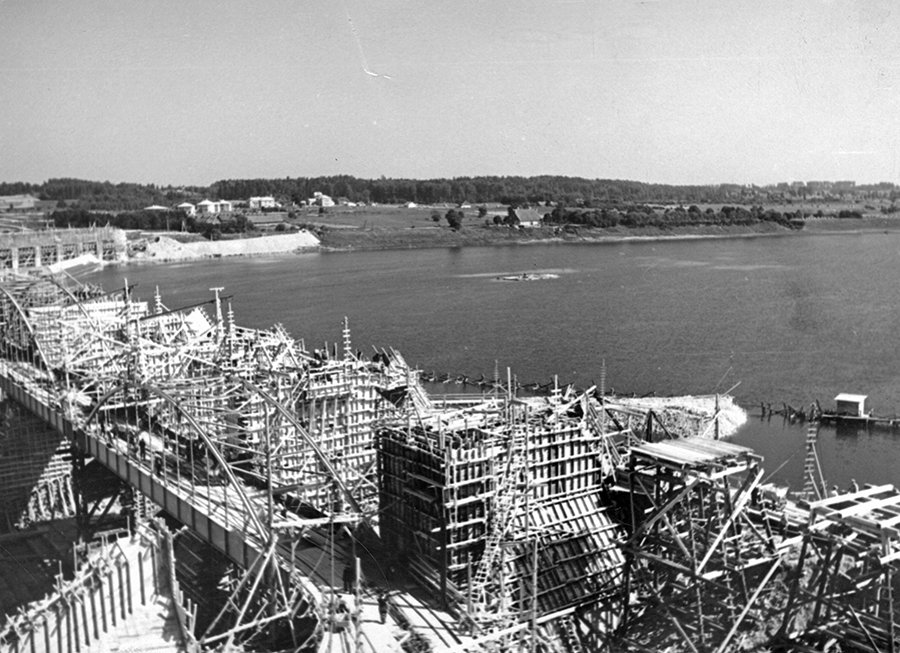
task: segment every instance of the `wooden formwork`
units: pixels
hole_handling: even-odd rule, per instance
[[[878,485],[812,502],[809,506],[809,523],[805,531],[782,627],[782,634],[796,650],[826,650],[839,642],[841,650],[894,652],[900,650],[900,608],[897,603],[900,586],[900,492],[892,485]]]
[[[48,519],[61,518],[74,514],[74,503],[72,499],[70,447],[55,430],[49,427],[40,419],[7,398],[0,402],[0,533]]]
[[[380,356],[377,362],[363,360],[351,350],[349,332],[345,322],[343,356],[307,352],[302,342],[292,339],[281,325],[265,331],[237,326],[233,313],[216,290],[212,317],[199,305],[180,310],[167,310],[158,294],[152,304],[132,298],[129,288],[108,295],[53,277],[26,277],[18,274],[3,280],[0,319],[7,358],[31,362],[36,370],[46,370],[47,382],[63,384],[62,400],[69,410],[86,411],[97,405],[99,421],[109,430],[126,421],[139,430],[149,430],[152,424],[178,436],[164,445],[174,456],[204,455],[196,446],[196,428],[203,428],[221,446],[228,461],[261,483],[270,477],[275,488],[317,508],[325,508],[333,495],[328,476],[335,472],[368,506],[375,504],[373,422],[398,410],[382,394],[394,386],[416,384],[400,356]],[[171,401],[147,394],[150,386],[166,394]],[[324,474],[321,468],[322,457],[329,459],[331,470]],[[185,420],[193,418],[198,427],[185,428]]]
[[[555,397],[536,399],[495,398],[452,409],[444,409],[381,428],[377,439],[381,512],[381,534],[389,550],[398,551],[407,569],[457,607],[474,632],[514,633],[509,637],[534,637],[540,651],[565,644],[572,651],[580,640],[597,642],[597,630],[607,636],[612,625],[592,617],[578,621],[578,616],[592,612],[601,601],[621,600],[624,559],[620,548],[623,532],[608,515],[604,440],[622,434],[601,432],[585,406],[588,396]],[[618,614],[619,610],[603,610],[604,615]],[[517,630],[516,623],[533,626]]]
[[[400,381],[411,387],[416,379],[398,356],[380,355],[377,361],[366,361],[351,350],[349,332],[345,323],[343,356],[308,352],[281,327],[259,330],[239,328],[216,290],[211,317],[198,306],[169,311],[158,296],[153,306],[133,299],[129,289],[108,298],[51,278],[16,279],[0,287],[4,378],[27,388],[25,399],[40,397],[33,405],[58,428],[72,430],[79,445],[102,457],[105,465],[163,502],[166,510],[240,558],[253,589],[242,588],[247,599],[227,637],[252,638],[268,628],[247,613],[264,576],[260,571],[282,565],[284,574],[275,574],[281,617],[292,613],[299,596],[308,610],[321,596],[314,584],[285,560],[286,552],[276,548],[285,529],[296,542],[306,530],[327,522],[354,525],[366,511],[363,500],[374,495],[372,423],[399,409],[386,398]],[[254,562],[247,555],[247,542],[264,547]],[[204,529],[194,507],[205,504]],[[167,501],[178,491],[179,501]]]
[[[642,444],[631,449],[625,481],[631,500],[631,537],[627,545],[629,590],[637,600],[626,611],[620,642],[623,650],[660,650],[667,646],[694,651],[726,651],[737,633],[750,627],[761,597],[773,588],[770,582],[782,563],[783,551],[771,532],[753,522],[749,508],[760,501],[761,458],[747,448],[719,441],[694,439]]]

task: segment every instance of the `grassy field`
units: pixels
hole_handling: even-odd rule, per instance
[[[341,206],[329,207],[326,213],[320,214],[315,206],[296,211],[296,222],[336,228],[394,229],[433,227],[439,224],[446,227],[444,216],[449,209],[456,206],[445,205],[410,208],[383,205],[352,207]],[[477,206],[472,208],[463,209],[466,225],[483,224],[484,219],[479,219]],[[506,208],[498,205],[488,205],[491,214],[496,213],[506,214]],[[437,224],[431,219],[434,212],[440,216],[440,220]]]
[[[350,207],[344,206],[329,207],[326,213],[319,213],[317,207],[307,207],[296,212],[296,222],[335,228],[384,229],[402,229],[440,226],[446,227],[444,216],[449,209],[457,207],[448,204],[443,205],[408,208],[391,205]],[[808,217],[820,211],[826,214],[833,214],[843,210],[857,211],[872,216],[881,214],[881,207],[891,204],[886,200],[872,200],[863,202],[836,202],[796,201],[791,203],[763,204],[764,208],[792,214],[800,210]],[[482,226],[486,218],[478,218],[478,206],[464,209],[466,226]],[[496,215],[506,215],[507,206],[492,204],[487,206],[489,222]],[[699,206],[702,211],[708,207],[718,211],[724,204],[704,205]],[[549,212],[552,208],[538,207],[540,213]],[[441,217],[436,224],[432,219],[434,212]]]

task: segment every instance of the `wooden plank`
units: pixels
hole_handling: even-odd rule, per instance
[[[900,503],[900,492],[887,498],[859,503],[836,511],[827,515],[829,519],[840,518],[844,518],[850,516],[857,516],[883,509],[889,506],[895,506]]]
[[[834,505],[847,502],[859,498],[869,497],[889,491],[897,491],[892,484],[885,484],[862,489],[854,493],[842,494],[832,497],[828,497],[821,500],[810,503],[810,510],[820,514],[825,512],[818,509]]]

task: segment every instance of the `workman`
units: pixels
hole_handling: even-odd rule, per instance
[[[349,563],[345,565],[343,572],[343,583],[344,591],[348,593],[353,592],[353,586],[356,580],[355,567],[353,564]]]

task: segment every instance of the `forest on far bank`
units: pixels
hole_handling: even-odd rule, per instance
[[[558,204],[590,209],[634,204],[685,205],[698,204],[757,204],[776,199],[769,189],[751,185],[726,184],[708,185],[668,185],[625,180],[595,179],[549,175],[529,177],[513,176],[489,176],[446,178],[421,180],[396,178],[363,179],[347,175],[269,179],[239,179],[219,180],[208,186],[161,186],[153,184],[117,183],[66,178],[50,179],[42,183],[0,182],[0,195],[31,194],[43,200],[56,201],[59,209],[74,206],[85,210],[104,211],[132,211],[155,205],[173,207],[184,201],[195,203],[203,199],[242,201],[254,196],[273,196],[285,206],[302,205],[319,192],[338,200],[355,203],[400,204],[411,202],[419,204],[499,204],[519,206],[531,205],[554,206]],[[880,185],[854,187],[854,197],[863,198],[883,190]],[[889,199],[894,200],[895,191],[891,191]]]

